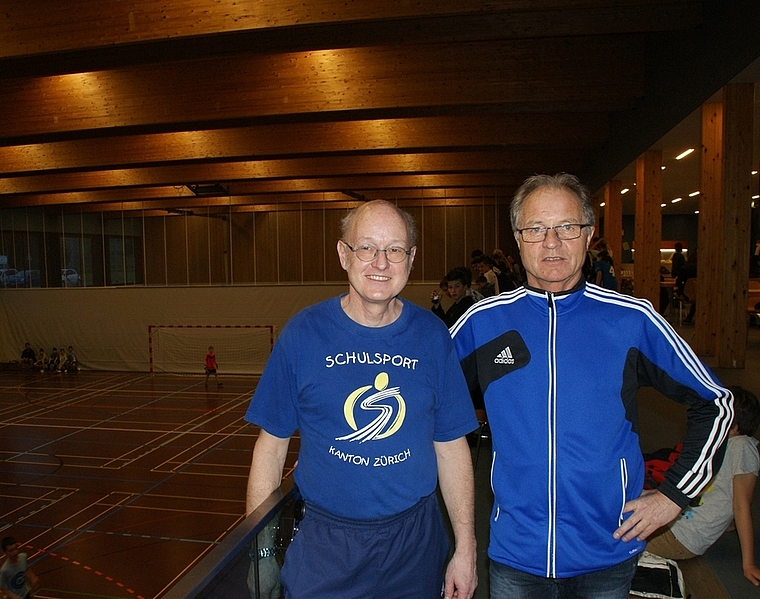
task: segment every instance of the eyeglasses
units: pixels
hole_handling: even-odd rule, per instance
[[[370,245],[364,244],[355,248],[346,242],[341,240],[352,252],[354,252],[358,259],[364,262],[370,262],[376,258],[378,252],[384,252],[388,261],[392,263],[401,263],[411,254],[411,250],[407,250],[401,247],[394,246],[384,249],[380,249]]]
[[[533,243],[544,241],[549,230],[553,230],[559,240],[565,241],[575,239],[580,237],[583,228],[593,226],[589,224],[564,224],[551,227],[540,226],[521,229],[518,230],[524,242]]]

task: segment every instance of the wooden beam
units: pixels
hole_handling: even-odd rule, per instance
[[[636,191],[634,293],[637,297],[648,299],[654,306],[658,306],[660,290],[659,277],[662,222],[661,212],[662,194],[662,151],[646,151],[636,160]]]
[[[253,116],[324,115],[345,110],[500,104],[529,104],[536,113],[545,104],[555,109],[559,100],[577,105],[589,98],[603,98],[625,107],[643,93],[643,57],[638,36],[591,37],[484,42],[368,47],[266,55],[233,55],[166,64],[153,64],[48,77],[7,79],[0,88],[0,106],[14,106],[0,113],[0,135],[3,139],[106,130],[112,135],[122,128],[153,127],[169,123],[185,130],[198,129],[198,124],[230,126],[230,121]]]
[[[754,83],[728,84],[724,89],[724,178],[723,195],[725,206],[724,213],[721,276],[720,326],[717,347],[718,367],[731,368],[745,368],[748,326],[747,299],[750,255],[752,251],[750,235],[751,225],[752,168],[753,156]]]
[[[721,102],[711,102],[703,105],[701,112],[702,128],[702,142],[698,236],[698,261],[696,310],[694,315],[695,329],[693,341],[693,348],[698,355],[715,356],[717,352],[717,337],[719,326],[719,315],[722,256],[724,212],[723,191],[723,126],[724,110]]]

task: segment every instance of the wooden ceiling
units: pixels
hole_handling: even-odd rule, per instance
[[[283,0],[102,0],[52,1],[4,0],[0,18],[0,208],[64,205],[66,210],[134,210],[217,205],[239,210],[278,203],[393,198],[432,202],[508,202],[517,186],[531,173],[564,171],[576,173],[596,190],[760,55],[760,3],[755,0],[325,0],[310,2]]]

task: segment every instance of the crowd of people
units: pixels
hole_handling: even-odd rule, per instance
[[[65,348],[63,346],[59,349],[53,346],[49,357],[44,348],[40,348],[36,353],[28,341],[21,353],[20,360],[22,369],[38,371],[42,373],[46,372],[55,373],[74,373],[78,372],[77,356],[72,345]]]

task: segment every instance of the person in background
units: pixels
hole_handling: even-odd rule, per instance
[[[587,284],[581,272],[594,227],[594,211],[588,191],[572,174],[531,176],[518,190],[510,206],[511,222],[528,282],[516,291],[489,299],[468,311],[450,330],[474,402],[485,400],[492,441],[491,485],[494,493],[489,547],[491,599],[562,597],[569,599],[627,599],[638,557],[651,533],[674,519],[689,502],[706,488],[721,462],[733,414],[732,397],[649,302]],[[657,490],[644,492],[644,462],[639,443],[636,394],[642,386],[652,386],[667,397],[689,406],[685,447]]]
[[[738,535],[742,558],[743,575],[756,586],[760,586],[760,568],[756,565],[754,547],[754,530],[751,505],[760,466],[760,456],[757,449],[758,441],[753,437],[760,423],[760,403],[755,395],[741,387],[732,387],[734,401],[735,417],[730,430],[728,443],[723,464],[708,487],[693,506],[687,507],[676,520],[659,530],[649,538],[646,549],[651,553],[667,558],[678,560],[692,558],[703,554],[727,530],[734,525]]]
[[[496,274],[492,267],[492,261],[488,256],[480,255],[472,259],[471,264],[474,272],[486,277],[488,284],[493,286],[495,295],[499,295],[500,291],[499,282]]]
[[[211,374],[214,375],[217,388],[223,384],[219,381],[217,372],[218,366],[216,361],[216,357],[213,346],[209,346],[208,351],[205,356],[204,361],[206,378],[205,382],[205,386],[208,387],[208,381]]]
[[[686,260],[683,254],[683,246],[680,242],[676,242],[674,246],[674,253],[671,259],[671,271],[670,273],[673,278],[679,277],[681,269],[686,264]]]
[[[66,352],[66,357],[64,362],[61,366],[61,371],[68,373],[74,373],[78,372],[77,359],[76,355],[74,351],[73,346],[69,345]]]
[[[26,342],[21,354],[21,361],[22,367],[32,368],[36,360],[36,355],[34,351],[29,342]]]
[[[38,355],[37,353],[37,358],[34,364],[34,368],[40,370],[40,372],[44,372],[48,365],[48,359],[44,348],[40,348]]]
[[[470,290],[470,273],[468,269],[464,267],[458,267],[451,270],[446,277],[449,296],[455,301],[445,312],[439,303],[433,303],[432,311],[441,318],[449,329],[465,311],[477,301],[467,292]]]
[[[399,297],[409,278],[417,249],[414,220],[389,201],[375,200],[361,205],[345,217],[336,250],[348,278],[348,293],[302,310],[287,323],[278,338],[244,419],[261,427],[253,454],[248,482],[247,515],[279,487],[291,436],[300,431],[300,450],[293,477],[305,504],[303,520],[285,556],[281,577],[287,598],[436,597],[471,599],[477,583],[472,459],[465,436],[479,427],[447,329],[437,316]],[[438,483],[454,533],[454,552],[446,567],[449,544],[435,492]],[[277,584],[271,580],[264,594]],[[260,561],[266,569],[272,562]]]
[[[596,274],[595,283],[600,286],[606,289],[617,290],[618,284],[617,280],[615,276],[612,258],[606,250],[601,250],[597,255],[597,259],[595,263],[594,268]]]
[[[483,298],[490,297],[494,295],[494,291],[493,286],[489,284],[485,276],[481,275],[478,275],[473,282],[472,289],[478,292]]]
[[[60,370],[60,358],[58,350],[56,347],[52,347],[51,354],[48,363],[48,370],[51,372],[56,372]]]
[[[0,541],[6,560],[0,568],[0,594],[7,599],[33,599],[34,593],[39,587],[39,579],[27,565],[27,554],[19,552],[19,546],[13,537],[7,536]]]

